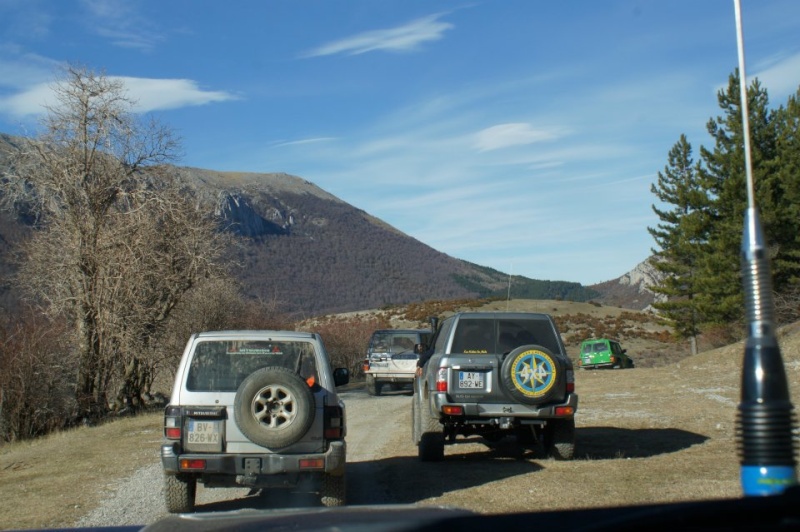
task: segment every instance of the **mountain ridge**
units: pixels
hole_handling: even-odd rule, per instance
[[[531,279],[505,273],[456,258],[434,249],[363,210],[351,205],[302,177],[280,172],[264,173],[219,171],[183,166],[174,166],[193,193],[199,206],[213,212],[222,220],[223,228],[240,236],[244,244],[235,257],[239,267],[233,272],[249,297],[276,303],[287,312],[305,317],[322,314],[352,311],[438,299],[506,298],[510,281],[512,297],[533,299],[592,300],[605,304],[642,309],[651,303],[640,286],[618,284],[616,280],[589,287],[574,282]],[[8,156],[21,145],[18,138],[0,134],[0,172],[8,171]],[[20,232],[3,224],[0,240],[11,243]],[[8,257],[3,255],[0,272],[8,270]]]

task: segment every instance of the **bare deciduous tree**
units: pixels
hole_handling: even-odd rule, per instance
[[[14,173],[6,182],[6,198],[27,205],[39,218],[40,228],[27,244],[25,258],[19,272],[22,284],[47,313],[66,316],[73,325],[78,361],[76,396],[81,416],[103,413],[115,395],[134,398],[146,392],[154,377],[155,361],[153,343],[180,299],[201,280],[225,275],[222,262],[227,243],[211,217],[191,199],[192,195],[181,183],[177,169],[164,165],[175,157],[179,144],[168,129],[132,113],[133,105],[121,81],[80,68],[69,67],[63,78],[53,86],[58,103],[48,108],[44,134],[28,143],[13,163]]]

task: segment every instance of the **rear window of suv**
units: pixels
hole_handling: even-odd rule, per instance
[[[537,319],[479,319],[463,318],[458,321],[451,350],[452,353],[476,354],[489,354],[506,353],[522,345],[536,344],[544,347],[554,353],[561,352],[553,329],[549,321]]]
[[[415,344],[421,343],[420,334],[413,332],[395,332],[388,331],[384,332],[377,332],[373,334],[370,344],[370,351],[374,353],[398,353],[408,351],[413,351]]]
[[[186,386],[189,391],[235,392],[246,377],[258,369],[269,366],[277,366],[289,369],[299,374],[304,380],[316,379],[316,369],[313,343],[301,341],[260,341],[226,340],[224,341],[205,341],[197,343],[191,362]]]

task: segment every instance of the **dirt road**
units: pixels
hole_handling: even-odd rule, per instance
[[[372,397],[361,387],[340,393],[347,406],[347,423],[348,467],[347,478],[348,503],[354,505],[394,503],[415,498],[409,494],[402,495],[386,483],[387,477],[386,469],[401,466],[397,461],[411,461],[410,426],[410,395],[407,391],[390,392],[380,397]],[[155,452],[152,465],[142,468],[112,491],[113,495],[102,502],[100,507],[76,524],[80,526],[105,526],[125,524],[149,524],[167,515],[163,500],[161,464]],[[197,495],[197,511],[218,511],[250,508],[263,509],[319,506],[319,500],[313,491],[315,486],[306,486],[297,490],[272,490],[252,493],[249,489],[205,489],[200,483]],[[413,492],[413,485],[407,488]]]
[[[544,458],[536,449],[522,450],[511,438],[490,446],[479,438],[461,439],[445,447],[445,461],[422,464],[410,439],[410,393],[401,390],[373,398],[357,387],[340,393],[347,406],[348,442],[348,505],[391,504],[449,505],[482,513],[497,513],[654,503],[735,497],[740,496],[733,430],[738,381],[736,370],[699,356],[690,363],[668,368],[578,373],[577,382],[581,399],[577,417],[576,460],[563,462]],[[160,465],[154,452],[153,465],[143,469],[115,490],[115,494],[79,525],[146,524],[165,516]],[[291,492],[279,490],[251,494],[245,489],[206,489],[198,486],[197,511],[215,511],[248,508],[272,509],[320,506],[311,486]]]

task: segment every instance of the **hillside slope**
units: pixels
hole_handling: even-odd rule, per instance
[[[235,255],[239,268],[234,272],[250,297],[276,303],[287,312],[303,316],[387,306],[434,299],[455,299],[497,296],[505,297],[509,281],[507,274],[458,259],[438,251],[411,237],[362,210],[349,204],[302,178],[282,173],[255,173],[221,172],[196,168],[176,167],[193,190],[199,204],[220,216],[224,228],[240,236],[244,245]],[[600,296],[599,292],[572,282],[530,279],[513,275],[512,282],[515,297],[585,301]],[[0,176],[9,168],[11,156],[23,139],[0,134]],[[25,225],[23,220],[9,220],[0,231],[0,242],[9,250],[24,231],[14,229],[13,224]],[[1,255],[0,271],[8,272],[8,255]],[[7,286],[0,298],[9,296]]]

